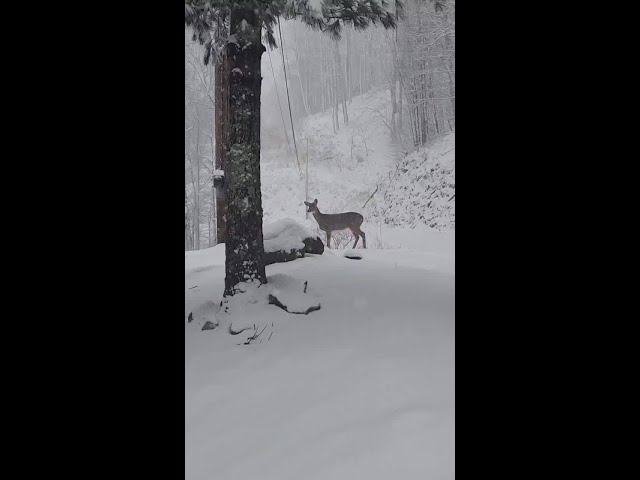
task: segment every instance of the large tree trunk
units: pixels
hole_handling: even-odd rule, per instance
[[[228,143],[229,101],[228,77],[229,73],[227,56],[223,55],[216,59],[215,74],[215,169],[225,171],[225,158],[228,151]],[[222,243],[226,242],[226,209],[225,192],[224,184],[215,187],[216,207],[216,223],[217,243]],[[218,28],[225,28],[223,25]],[[222,19],[222,24],[226,21]]]
[[[225,273],[225,296],[230,296],[237,292],[238,284],[255,280],[266,284],[262,227],[262,214],[260,171],[260,127],[261,55],[265,50],[261,42],[261,25],[254,9],[245,7],[232,10],[230,22],[230,34],[236,40],[227,44],[230,89],[229,94],[230,119],[229,128],[229,152],[226,160],[225,187],[227,231]]]

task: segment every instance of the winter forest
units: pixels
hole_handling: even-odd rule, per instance
[[[455,0],[274,0],[219,1],[185,0],[185,479],[455,479]]]

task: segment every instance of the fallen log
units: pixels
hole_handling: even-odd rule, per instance
[[[265,266],[275,263],[283,263],[292,261],[298,258],[304,257],[306,253],[315,254],[323,254],[324,250],[324,245],[322,241],[319,237],[312,238],[311,236],[303,240],[304,245],[305,246],[299,249],[283,250],[279,250],[272,252],[265,252],[264,257]]]

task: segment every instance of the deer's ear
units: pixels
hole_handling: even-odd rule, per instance
[[[315,199],[314,202],[314,204],[317,204],[318,203],[318,199]]]
[[[309,203],[306,201],[304,201],[304,204],[308,206],[309,206]]]

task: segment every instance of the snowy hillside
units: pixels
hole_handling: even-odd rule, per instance
[[[389,226],[405,227],[426,226],[439,230],[455,229],[455,132],[445,136],[428,148],[411,154],[396,165],[380,183],[380,189],[367,205],[364,214],[368,217]]]
[[[307,152],[307,138],[309,142],[309,195],[311,199],[318,198],[320,211],[328,213],[361,208],[372,191],[371,186],[375,186],[378,173],[386,170],[395,163],[389,145],[389,133],[373,109],[383,110],[388,102],[384,91],[355,98],[350,105],[350,124],[342,125],[338,133],[333,133],[330,111],[307,118],[304,126],[296,126],[299,155],[303,177],[297,170],[295,155],[287,156],[287,150],[263,150],[261,164],[263,205],[265,222],[269,223],[279,219],[289,217],[299,220],[305,219],[305,209],[303,203],[305,199],[305,164]]]
[[[324,213],[355,211],[363,213],[365,217],[363,228],[368,235],[367,240],[372,249],[389,243],[383,229],[396,228],[415,228],[443,230],[453,229],[455,225],[455,198],[449,201],[455,192],[455,133],[446,135],[430,147],[405,156],[392,146],[389,129],[385,123],[389,115],[388,91],[383,90],[356,97],[349,106],[349,124],[340,126],[340,130],[334,134],[330,111],[308,117],[303,125],[296,127],[302,176],[297,171],[295,155],[288,156],[286,150],[263,150],[261,163],[263,208],[265,224],[287,217],[303,222],[305,218],[305,161],[309,139],[309,199],[318,198],[318,208]],[[311,217],[308,222],[309,228],[318,229]],[[373,198],[363,207],[376,188],[379,187]]]
[[[286,263],[267,266],[268,284],[231,317],[217,310],[224,283],[224,246],[185,253],[185,479],[265,480],[454,479],[455,409],[454,232],[423,231],[416,243],[422,249],[366,250],[361,261],[347,260],[336,250]],[[322,306],[308,315],[293,315],[265,302],[266,292]],[[205,320],[220,324],[215,330],[200,331]],[[230,325],[236,331],[249,325],[251,329],[238,335],[228,335]],[[243,345],[254,332],[262,332],[256,341]],[[194,321],[187,323],[187,315],[192,312]],[[307,294],[303,294],[304,282],[308,282]]]

